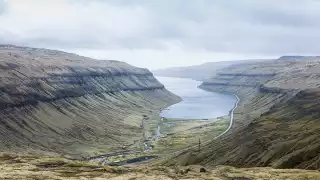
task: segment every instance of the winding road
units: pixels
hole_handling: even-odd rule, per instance
[[[237,100],[233,109],[231,110],[230,115],[230,122],[228,127],[224,132],[213,138],[214,139],[216,139],[222,136],[228,132],[231,128],[233,124],[234,118],[234,111],[238,106],[238,104],[240,100],[238,96],[234,94],[233,94],[237,99]]]

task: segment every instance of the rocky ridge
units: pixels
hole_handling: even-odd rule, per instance
[[[179,101],[178,97],[166,90],[162,84],[157,81],[149,70],[132,66],[123,62],[115,61],[101,61],[60,51],[7,45],[0,45],[0,150],[5,151],[26,151],[53,152],[77,157],[115,151],[128,148],[139,148],[139,143],[144,137],[140,126],[143,118],[149,114],[155,113],[173,103]]]

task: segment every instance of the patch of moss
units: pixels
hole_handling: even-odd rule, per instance
[[[3,153],[1,154],[0,155],[0,161],[3,161],[12,160],[18,157],[19,156],[15,154]]]
[[[113,173],[122,174],[130,171],[129,170],[129,169],[126,168],[121,166],[111,166],[105,165],[103,168],[105,169],[103,170],[109,173]]]
[[[90,162],[84,161],[73,161],[65,165],[67,167],[80,167],[93,168],[97,168],[102,167],[98,165],[98,164]]]
[[[58,157],[46,157],[48,158],[43,158],[35,160],[32,164],[37,166],[40,167],[47,168],[51,168],[56,167],[63,166],[69,163],[70,162],[66,160],[66,159]]]

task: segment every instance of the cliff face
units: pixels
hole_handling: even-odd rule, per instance
[[[146,69],[138,68],[119,61],[100,61],[65,52],[43,49],[20,47],[9,45],[1,45],[0,51],[0,149],[4,151],[46,151],[62,153],[70,155],[90,155],[113,151],[134,146],[142,140],[142,133],[141,122],[144,117],[178,101],[180,99],[168,91],[153,76],[151,72]]]
[[[282,59],[261,63],[254,63],[246,65],[231,66],[223,70],[210,80],[202,84],[201,88],[212,91],[235,93],[241,98],[239,106],[235,111],[234,126],[228,134],[220,139],[213,141],[205,146],[200,153],[195,156],[190,156],[188,152],[181,154],[176,158],[178,163],[183,164],[196,164],[215,165],[224,164],[242,167],[271,166],[278,168],[295,168],[316,169],[320,169],[320,136],[319,131],[320,123],[319,108],[318,103],[320,99],[318,87],[319,87],[319,79],[320,61],[316,57],[306,61]]]

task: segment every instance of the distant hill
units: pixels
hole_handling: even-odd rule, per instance
[[[277,60],[291,60],[295,61],[300,60],[308,60],[319,59],[320,57],[320,56],[282,56]]]
[[[261,59],[257,60],[241,60],[231,61],[213,62],[209,62],[202,64],[193,66],[177,67],[162,69],[152,71],[155,76],[175,77],[184,78],[189,78],[202,81],[214,76],[217,70],[224,68],[228,66],[242,64],[257,62],[261,61],[265,61],[267,59]]]

